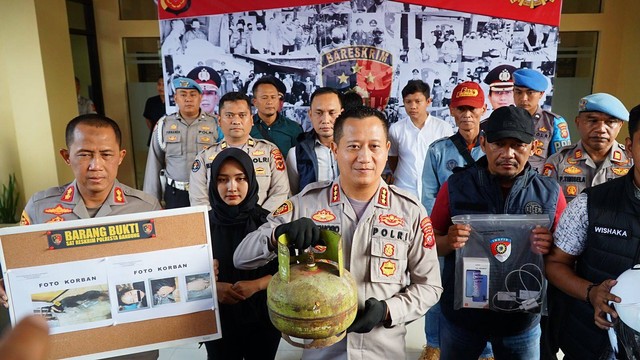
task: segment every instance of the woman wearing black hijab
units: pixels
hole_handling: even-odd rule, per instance
[[[211,164],[211,173],[209,189],[209,197],[212,208],[209,213],[210,225],[214,256],[219,262],[217,292],[220,309],[222,339],[205,342],[209,359],[271,359],[275,358],[281,334],[271,323],[268,314],[266,296],[266,288],[273,274],[277,272],[277,261],[273,261],[262,267],[252,270],[237,270],[233,264],[233,252],[247,234],[255,230],[264,223],[269,212],[258,206],[258,185],[252,161],[248,154],[238,148],[228,148],[218,154]]]

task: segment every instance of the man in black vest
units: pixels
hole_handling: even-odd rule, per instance
[[[640,176],[640,168],[634,166],[626,176],[586,189],[568,205],[560,220],[554,236],[554,245],[545,260],[547,276],[550,282],[564,293],[563,305],[570,311],[558,311],[553,314],[565,317],[557,322],[564,327],[558,331],[560,348],[564,352],[566,360],[583,359],[614,359],[606,331],[614,325],[607,319],[607,313],[613,318],[617,317],[616,312],[607,304],[611,301],[620,302],[620,298],[610,292],[620,274],[640,261]],[[629,135],[626,139],[626,152],[636,162],[640,161],[640,106],[636,106],[629,114]]]
[[[338,91],[329,87],[323,87],[316,90],[311,96],[311,103],[308,113],[314,130],[299,135],[297,139],[298,144],[290,150],[286,157],[287,169],[290,184],[291,192],[294,195],[301,191],[306,185],[318,181],[333,180],[339,175],[336,160],[330,149],[330,145],[333,140],[333,129],[336,118],[343,110],[341,97]]]
[[[441,308],[440,336],[441,360],[477,360],[486,345],[487,341],[491,342],[495,359],[527,360],[540,358],[540,315],[532,313],[491,311],[477,308],[454,308],[454,288],[460,285],[455,278],[456,250],[466,246],[471,234],[471,226],[467,224],[453,224],[451,217],[458,215],[481,214],[543,214],[549,217],[551,230],[545,227],[536,227],[530,232],[531,250],[538,254],[547,254],[552,244],[552,231],[566,205],[562,191],[556,182],[540,175],[527,162],[533,151],[534,128],[531,116],[526,110],[512,106],[506,106],[494,110],[488,119],[483,133],[480,137],[480,144],[486,155],[477,160],[474,165],[451,175],[439,190],[431,215],[431,219],[436,237],[438,254],[444,256],[443,285],[444,291],[440,300]]]

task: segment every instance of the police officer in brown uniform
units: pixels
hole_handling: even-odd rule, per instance
[[[575,123],[582,139],[575,144],[563,147],[560,151],[549,158],[544,166],[543,175],[554,178],[559,182],[568,201],[570,201],[585,189],[625,175],[633,165],[633,161],[626,155],[624,146],[615,140],[625,122],[629,120],[629,113],[620,100],[609,94],[603,93],[596,93],[584,97],[580,100],[578,109],[579,113],[575,119]]]
[[[535,70],[524,68],[513,72],[514,82],[514,99],[516,106],[527,110],[533,118],[535,130],[533,145],[533,155],[529,158],[529,162],[534,169],[541,173],[547,158],[558,151],[562,147],[571,143],[568,125],[563,117],[548,111],[541,109],[540,102],[544,95],[549,83],[547,77],[541,73]]]
[[[380,176],[387,162],[389,146],[386,118],[379,111],[365,107],[356,107],[345,111],[337,118],[334,128],[334,138],[331,147],[338,161],[340,175],[336,180],[311,183],[298,194],[286,201],[267,218],[268,222],[245,237],[234,254],[234,265],[240,269],[249,269],[261,266],[277,256],[273,251],[276,237],[286,233],[295,248],[304,249],[319,242],[319,228],[334,230],[341,234],[346,266],[354,277],[358,288],[359,312],[345,339],[329,347],[317,350],[304,350],[302,359],[352,359],[381,360],[405,358],[405,324],[420,317],[437,302],[442,291],[433,230],[425,210],[414,196],[394,186],[387,185]]]
[[[209,147],[223,138],[222,132],[213,116],[201,110],[202,89],[193,79],[181,77],[172,81],[176,90],[175,101],[178,107],[178,112],[161,118],[156,125],[153,132],[145,172],[143,190],[161,200],[163,191],[160,176],[162,169],[166,177],[166,185],[164,191],[165,208],[189,207],[189,175],[191,171],[191,167],[198,152]]]
[[[200,152],[193,163],[191,171],[189,193],[191,205],[205,205],[210,206],[209,196],[210,170],[211,164],[218,153],[230,147],[237,147],[247,152],[252,159],[259,187],[258,198],[258,204],[270,211],[275,210],[289,195],[290,187],[284,159],[276,145],[266,140],[253,138],[249,135],[253,125],[250,103],[250,99],[243,93],[235,92],[229,92],[220,99],[220,127],[224,135],[224,140]]]
[[[161,209],[159,202],[153,196],[120,183],[116,178],[119,167],[127,151],[121,148],[121,133],[117,124],[111,119],[97,113],[77,116],[66,125],[66,149],[60,150],[60,154],[73,171],[75,180],[67,185],[51,188],[34,194],[28,202],[21,216],[21,225],[28,225],[134,213]],[[159,354],[157,350],[116,358],[137,359],[157,359]],[[8,304],[4,289],[0,286],[0,303],[7,308]]]

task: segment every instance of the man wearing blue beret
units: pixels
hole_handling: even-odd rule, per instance
[[[562,147],[571,144],[568,125],[563,117],[548,111],[542,109],[540,105],[540,101],[543,97],[548,86],[548,81],[546,76],[535,70],[523,68],[513,72],[514,82],[514,99],[515,105],[528,111],[534,120],[535,131],[533,144],[534,154],[529,158],[529,162],[534,169],[541,173],[547,158],[558,151]]]
[[[563,147],[560,151],[549,157],[543,169],[543,175],[555,178],[560,184],[568,201],[574,198],[586,188],[626,175],[633,164],[626,154],[624,146],[615,140],[623,125],[629,118],[629,113],[620,100],[610,94],[602,93],[596,93],[584,97],[580,100],[575,123],[582,139],[575,144]]]
[[[164,194],[165,208],[190,207],[189,196],[189,178],[196,154],[222,139],[223,135],[215,118],[201,109],[202,89],[192,78],[180,77],[171,81],[176,91],[174,98],[179,112],[162,117],[157,123],[153,131],[147,161],[144,180],[143,190],[162,201],[163,186],[160,179],[160,174],[163,169],[167,181],[164,187]]]

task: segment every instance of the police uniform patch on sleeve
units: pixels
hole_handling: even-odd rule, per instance
[[[280,150],[276,148],[271,151],[271,154],[274,160],[276,165],[276,169],[280,171],[284,171],[285,169],[285,163],[282,154]]]
[[[21,226],[30,225],[31,223],[31,221],[26,211],[23,210],[21,215],[20,224]]]
[[[431,221],[429,217],[426,217],[421,220],[420,225],[421,230],[422,228],[423,236],[423,247],[430,249],[435,245],[435,237]]]
[[[114,202],[118,204],[124,204],[125,202],[125,198],[123,190],[119,187],[115,187],[114,192]]]
[[[542,175],[546,176],[550,176],[552,172],[553,170],[554,172],[555,168],[552,164],[546,163],[543,168]]]
[[[287,200],[282,204],[274,211],[272,215],[275,217],[275,216],[279,216],[290,212],[293,210],[293,206],[290,200]]]
[[[197,159],[193,162],[192,167],[192,172],[198,172],[201,167],[201,163],[199,159]]]
[[[560,131],[560,136],[564,139],[565,139],[569,138],[569,134],[568,127],[565,121],[561,123],[557,123],[559,124],[557,125]]]

